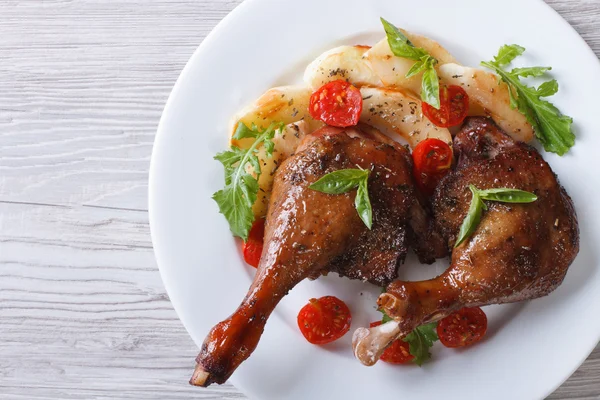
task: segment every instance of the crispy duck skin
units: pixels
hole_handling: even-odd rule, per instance
[[[229,318],[215,326],[208,335],[196,360],[197,366],[190,383],[199,386],[224,383],[236,369],[255,349],[271,312],[283,297],[302,280],[332,272],[382,285],[387,284],[397,277],[397,268],[406,256],[409,237],[421,238],[432,237],[438,238],[436,248],[429,244],[420,248],[423,257],[429,259],[446,250],[442,237],[430,232],[426,213],[416,200],[411,173],[411,159],[407,150],[369,127],[343,130],[327,127],[305,138],[295,155],[284,161],[276,173],[266,223],[263,253],[254,281],[240,306]],[[356,190],[340,195],[329,195],[309,189],[310,185],[328,173],[347,168],[359,168],[371,170],[368,186],[373,210],[373,227],[370,231],[360,219],[354,205]],[[413,232],[410,217],[415,211],[420,219],[416,226],[424,231]]]
[[[489,118],[471,118],[454,139],[454,150],[458,160],[456,170],[444,178],[437,189],[433,203],[436,221],[447,241],[449,248],[453,248],[462,223],[467,213],[471,200],[470,183],[480,189],[511,188],[534,192],[539,200],[529,204],[512,204],[489,202],[480,223],[472,236],[452,251],[451,264],[446,272],[432,280],[416,282],[394,281],[378,299],[378,304],[394,321],[371,330],[362,327],[354,333],[353,344],[356,356],[366,365],[374,364],[389,342],[410,332],[419,325],[440,319],[461,308],[514,302],[542,297],[556,289],[562,282],[579,249],[579,233],[576,213],[571,200],[548,165],[536,150],[525,144],[516,142],[499,129]]]

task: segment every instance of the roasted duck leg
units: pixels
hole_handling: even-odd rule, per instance
[[[557,288],[562,282],[579,249],[579,235],[577,219],[571,200],[548,165],[536,150],[522,143],[518,143],[502,132],[489,118],[471,118],[454,139],[454,150],[458,160],[456,170],[443,179],[436,191],[433,203],[436,220],[450,248],[454,247],[460,227],[467,213],[471,200],[470,183],[480,189],[499,188],[514,188],[536,193],[538,200],[530,204],[510,204],[490,202],[476,230],[470,238],[452,251],[451,265],[445,273],[432,280],[417,282],[394,281],[378,299],[378,306],[394,320],[371,330],[363,328],[356,331],[353,340],[355,355],[366,365],[373,365],[390,342],[409,333],[419,325],[440,319],[463,307],[468,307],[515,302],[545,296]]]
[[[296,154],[283,162],[276,173],[266,223],[263,253],[255,278],[241,305],[228,319],[216,325],[208,335],[196,360],[197,366],[190,383],[199,386],[224,383],[235,370],[256,348],[268,318],[279,301],[302,280],[333,271],[349,277],[384,285],[396,278],[396,270],[406,255],[409,239],[429,239],[428,243],[419,247],[419,253],[425,261],[445,254],[445,245],[442,238],[431,232],[426,213],[416,199],[411,174],[411,160],[407,150],[371,128],[343,130],[328,127],[307,137],[300,146]],[[309,189],[310,185],[329,172],[356,167],[372,170],[368,185],[373,211],[373,227],[370,231],[360,219],[354,205],[355,191],[339,195],[329,195]],[[412,222],[411,214],[416,216]]]

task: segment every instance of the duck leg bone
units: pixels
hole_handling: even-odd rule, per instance
[[[400,326],[398,322],[393,320],[384,324],[371,328],[359,328],[354,332],[352,342],[354,353],[357,359],[366,366],[370,366],[374,365],[388,346],[401,335]]]

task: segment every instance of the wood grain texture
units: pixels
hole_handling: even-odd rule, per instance
[[[188,58],[206,35],[240,0],[44,0],[0,0],[0,399],[239,399],[245,397],[230,385],[201,390],[186,385],[196,348],[177,318],[164,291],[153,256],[147,219],[147,173],[155,130],[169,92]],[[551,0],[547,2],[572,24],[600,56],[600,0]],[[600,347],[551,399],[600,399]]]

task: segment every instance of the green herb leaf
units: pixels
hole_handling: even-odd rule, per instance
[[[358,213],[361,219],[370,231],[372,228],[372,208],[368,192],[368,180],[364,178],[359,184],[355,200],[355,206]]]
[[[483,200],[494,201],[498,202],[511,203],[530,203],[534,202],[538,199],[536,195],[532,193],[520,190],[503,188],[495,189],[479,190],[478,193],[479,197]]]
[[[411,333],[406,336],[403,340],[409,344],[409,353],[415,357],[413,362],[420,366],[426,361],[430,359],[431,357],[430,349],[437,340],[439,340],[438,336],[436,332],[437,323],[435,322],[417,327]]]
[[[522,47],[517,45],[506,45],[501,48],[499,53],[492,61],[480,63],[497,73],[504,82],[508,85],[511,96],[511,107],[516,108],[525,116],[534,129],[536,136],[547,151],[563,155],[575,144],[575,136],[572,130],[573,119],[564,115],[551,103],[541,98],[548,97],[558,92],[558,83],[554,80],[543,83],[538,88],[530,87],[523,83],[520,77],[539,76],[548,71],[549,67],[514,68],[511,72],[502,68],[526,50]]]
[[[514,68],[511,72],[513,75],[525,78],[528,77],[539,77],[545,75],[547,71],[553,70],[551,67],[526,67],[524,68]]]
[[[335,171],[324,176],[314,183],[309,186],[310,189],[329,194],[340,194],[345,193],[353,189],[358,187],[361,182],[368,178],[369,174],[369,170],[353,169],[346,169]]]
[[[260,133],[254,124],[252,127],[252,129],[247,127],[245,124],[240,122],[237,127],[235,132],[233,136],[234,139],[239,140],[246,138],[257,138],[260,134]]]
[[[260,164],[257,154],[257,150],[260,145],[265,145],[267,155],[271,155],[273,150],[273,144],[272,140],[276,132],[284,124],[273,124],[264,131],[260,131],[255,125],[251,129],[240,122],[234,135],[234,139],[256,138],[250,149],[243,149],[232,145],[230,150],[217,154],[214,158],[223,164],[225,171],[225,187],[214,194],[213,198],[219,206],[219,210],[226,218],[234,235],[247,240],[250,229],[254,220],[254,215],[252,209],[253,205],[257,198],[259,188],[258,179],[261,173]],[[251,165],[254,175],[247,170],[247,165]]]
[[[457,240],[454,247],[457,247],[474,233],[480,221],[483,211],[488,209],[483,200],[510,203],[520,203],[522,204],[535,202],[538,198],[535,194],[521,190],[505,188],[500,188],[481,190],[477,189],[474,185],[469,185],[469,188],[472,193],[472,200],[467,215],[464,220],[460,229]]]
[[[439,89],[439,81],[435,67],[437,60],[429,54],[424,49],[415,47],[403,33],[394,25],[382,18],[380,18],[387,36],[388,43],[392,52],[395,56],[409,59],[417,61],[407,72],[406,77],[409,78],[423,72],[421,97],[423,101],[438,109],[440,108]]]
[[[346,193],[356,188],[355,207],[361,219],[368,228],[372,229],[372,208],[368,193],[368,179],[370,174],[370,170],[354,169],[346,169],[332,172],[324,176],[314,183],[309,186],[310,189],[328,194],[337,195]]]
[[[485,206],[478,194],[478,190],[471,184],[469,187],[472,193],[472,198],[470,206],[467,215],[463,221],[458,236],[457,240],[454,247],[458,247],[462,242],[472,235],[478,225],[480,221],[483,210]]]
[[[416,62],[409,70],[406,75],[406,78],[409,78],[420,73],[421,72],[427,67],[427,61],[429,57],[425,55],[421,60]]]
[[[436,332],[437,322],[433,322],[416,328],[402,340],[409,343],[409,353],[415,357],[413,361],[420,366],[426,361],[430,359],[431,355],[429,351],[435,341],[439,340]],[[381,323],[384,324],[393,320],[384,310],[378,310],[383,314]]]
[[[505,45],[500,48],[498,54],[494,58],[493,63],[501,67],[502,66],[510,64],[516,57],[520,56],[524,53],[526,49],[518,45],[515,44],[511,45]]]
[[[380,311],[384,314],[383,315],[381,323],[384,324],[393,320],[392,318],[387,315],[384,311]]]
[[[516,109],[518,107],[519,103],[514,91],[510,86],[508,89],[508,90],[510,101],[510,106],[512,109]]]
[[[422,82],[421,99],[436,109],[440,109],[440,99],[439,94],[440,90],[439,85],[439,79],[437,73],[435,69],[435,65],[437,62],[434,58],[430,57],[426,62],[425,71],[422,78]]]
[[[543,97],[549,97],[557,93],[559,89],[559,85],[557,81],[554,79],[543,83],[538,87],[537,92],[538,96]]]
[[[254,215],[252,211],[252,206],[256,200],[258,191],[258,183],[251,175],[245,174],[237,179],[235,185],[231,184],[214,194],[213,198],[219,206],[220,212],[225,216],[229,223],[232,233],[236,236],[240,237],[244,240],[247,240],[250,227],[251,227],[254,220]]]
[[[424,56],[428,55],[426,51],[420,48],[416,48],[402,32],[394,25],[382,18],[380,19],[384,27],[390,48],[396,56],[410,59],[418,61]]]
[[[233,146],[230,151],[225,151],[217,154],[214,159],[221,162],[225,169],[225,179],[226,185],[230,184],[231,180],[234,170],[233,165],[241,161],[245,153],[242,149]]]

